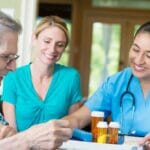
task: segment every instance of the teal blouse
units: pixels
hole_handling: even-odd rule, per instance
[[[44,99],[42,101],[39,97],[36,92],[32,82],[31,77],[30,65],[28,65],[18,68],[16,71],[8,73],[8,74],[4,79],[3,91],[2,98],[3,101],[13,104],[15,108],[16,122],[18,131],[22,131],[32,126],[32,125],[42,123],[52,119],[58,119],[63,117],[68,114],[69,108],[74,104],[78,102],[82,99],[81,93],[80,80],[80,76],[78,72],[78,71],[73,68],[64,66],[59,64],[55,64],[52,80],[46,95]]]

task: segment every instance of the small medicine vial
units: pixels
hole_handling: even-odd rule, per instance
[[[93,111],[91,114],[91,131],[93,135],[93,141],[96,142],[97,140],[97,132],[98,134],[97,128],[97,124],[99,121],[103,121],[104,116],[104,112],[98,111]]]

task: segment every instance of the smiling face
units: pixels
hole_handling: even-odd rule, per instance
[[[138,34],[137,34],[134,40],[129,53],[129,59],[133,74],[140,79],[149,79],[150,81],[150,33],[146,32],[142,32]]]
[[[0,46],[0,78],[1,80],[3,76],[7,74],[8,71],[13,70],[16,68],[16,63],[15,59],[12,59],[12,61],[8,61],[10,60],[10,56],[13,57],[16,55],[17,51],[17,45],[18,37],[18,33],[14,32],[6,32],[3,36],[2,40],[1,44],[2,43]]]
[[[47,28],[46,28],[42,31],[40,33],[38,36],[39,37],[35,37],[34,42],[37,53],[36,58],[37,58],[42,62],[45,64],[50,65],[52,65],[59,60],[66,46],[66,42],[67,42],[66,36],[63,30],[56,26],[51,26]]]

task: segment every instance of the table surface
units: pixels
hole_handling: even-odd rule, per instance
[[[121,145],[115,144],[102,144],[91,142],[86,142],[80,141],[70,140],[67,142],[63,143],[63,145],[58,149],[61,150],[101,150],[99,149],[104,150],[143,150],[143,148],[138,146],[138,140],[141,138],[134,137],[130,137],[126,136],[125,139],[125,140],[124,144],[119,144]]]

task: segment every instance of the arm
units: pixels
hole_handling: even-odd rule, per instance
[[[12,127],[0,124],[0,141],[2,139],[13,135],[16,134],[16,130],[13,128]]]
[[[83,104],[85,101],[86,100],[82,98],[81,89],[80,74],[76,71],[73,77],[72,83],[71,98],[71,102],[72,106],[70,106],[69,113],[70,114],[74,112],[80,108]]]
[[[11,104],[6,102],[3,102],[3,110],[4,116],[7,121],[11,127],[14,127],[12,128],[16,129],[16,122],[15,119],[16,121],[15,116],[15,110],[14,105]]]
[[[70,127],[69,121],[65,120],[54,120],[46,123],[41,124],[33,126],[27,130],[23,132],[17,134],[13,136],[0,141],[0,147],[3,147],[3,150],[17,149],[28,150],[32,148],[39,149],[44,149],[46,150],[55,149],[62,145],[63,142],[66,141],[71,138],[72,134],[72,130]]]
[[[69,120],[72,128],[82,128],[89,124],[91,120],[91,112],[86,106],[82,106],[80,109],[73,113],[63,118]]]
[[[81,103],[79,102],[71,106],[69,110],[69,114],[73,113],[74,112],[80,108],[81,107]]]
[[[14,74],[15,73],[11,72],[7,75],[6,75],[3,81],[3,87],[2,98],[1,98],[3,102],[3,110],[4,116],[6,120],[10,125],[11,126],[15,128],[16,128],[15,113],[16,96],[16,80],[14,76]],[[6,100],[8,101],[5,101]]]
[[[0,140],[0,147],[3,147],[3,150],[18,149],[27,150],[31,149],[29,147],[28,141],[24,138],[24,133],[21,133],[17,134],[11,137],[6,138],[2,140]]]
[[[86,101],[86,99],[84,97],[82,100],[70,107],[69,111],[69,115],[70,114],[74,112],[80,108],[82,105],[83,107],[83,105]]]

